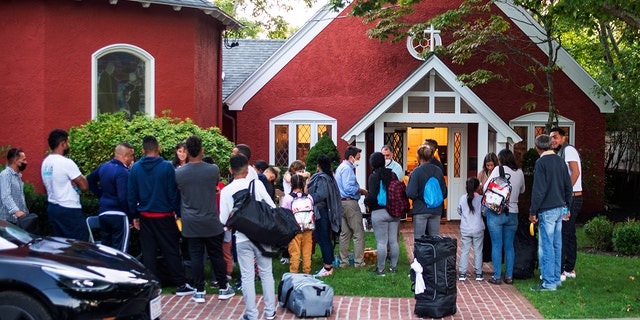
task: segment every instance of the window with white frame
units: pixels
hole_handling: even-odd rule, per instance
[[[516,143],[513,147],[514,155],[519,166],[522,167],[522,162],[524,158],[524,155],[529,149],[534,148],[534,143],[535,137],[543,133],[548,119],[548,112],[536,112],[534,113],[527,114],[510,121],[510,125],[518,135],[522,138],[522,142]],[[558,126],[564,129],[569,143],[574,144],[575,130],[575,122],[563,116],[558,116]]]
[[[274,118],[270,119],[270,148],[269,163],[279,166],[289,166],[292,161],[299,160],[304,161],[311,147],[313,147],[320,137],[327,134],[336,145],[337,125],[336,119],[315,111],[305,110],[299,110],[286,113]]]
[[[154,116],[154,58],[144,50],[136,46],[125,44],[115,44],[103,48],[95,52],[92,56],[92,119],[103,113],[125,112],[129,115],[141,112]]]

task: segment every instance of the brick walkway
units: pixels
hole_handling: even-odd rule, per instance
[[[447,319],[542,319],[541,314],[511,285],[492,285],[486,282],[477,282],[472,278],[462,283],[458,282],[457,291],[457,313]],[[334,296],[334,312],[330,319],[419,319],[413,313],[415,302],[414,298],[383,298]],[[236,296],[226,301],[220,301],[208,294],[206,304],[195,304],[190,301],[191,296],[179,297],[172,295],[164,295],[162,299],[163,309],[161,320],[212,319],[241,319],[244,309],[241,292],[238,292]],[[413,227],[411,222],[403,222],[401,228],[410,259],[413,260]],[[459,238],[459,224],[455,222],[448,222],[441,226],[441,235]],[[276,319],[296,319],[295,315],[283,308],[278,307]],[[493,272],[490,264],[485,263],[483,269],[486,278]],[[258,308],[262,312],[262,299],[259,295]],[[467,270],[474,270],[471,264]],[[260,314],[260,319],[264,319],[264,315]],[[457,249],[460,250],[460,242]]]

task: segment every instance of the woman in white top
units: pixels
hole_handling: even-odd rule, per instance
[[[514,239],[518,224],[518,199],[520,194],[524,193],[525,189],[525,183],[523,171],[518,168],[514,155],[509,149],[503,149],[498,154],[498,159],[499,165],[503,167],[505,174],[509,179],[512,188],[508,207],[508,211],[501,214],[497,214],[491,210],[487,210],[487,227],[490,234],[492,245],[492,263],[494,271],[494,276],[487,281],[493,284],[501,285],[502,257],[502,251],[504,246],[506,268],[505,273],[504,282],[508,284],[513,284],[513,271],[515,254],[514,251]],[[495,177],[499,176],[499,167],[496,167],[489,176],[487,181],[491,181]],[[486,183],[482,189],[486,192],[489,183]]]

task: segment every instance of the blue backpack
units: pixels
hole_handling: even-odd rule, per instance
[[[423,197],[427,208],[436,208],[442,205],[444,201],[439,181],[436,177],[432,176],[428,180],[425,185],[424,189],[424,193]]]
[[[387,192],[385,189],[381,179],[380,183],[379,194],[378,192],[377,201],[379,206],[386,206],[387,202]]]

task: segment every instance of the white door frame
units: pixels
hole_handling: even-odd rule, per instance
[[[453,124],[446,126],[448,129],[448,144],[447,161],[448,165],[447,172],[447,186],[448,190],[447,205],[447,220],[460,220],[460,216],[457,211],[457,206],[459,198],[466,193],[466,183],[468,168],[468,126],[465,122],[458,124]]]

